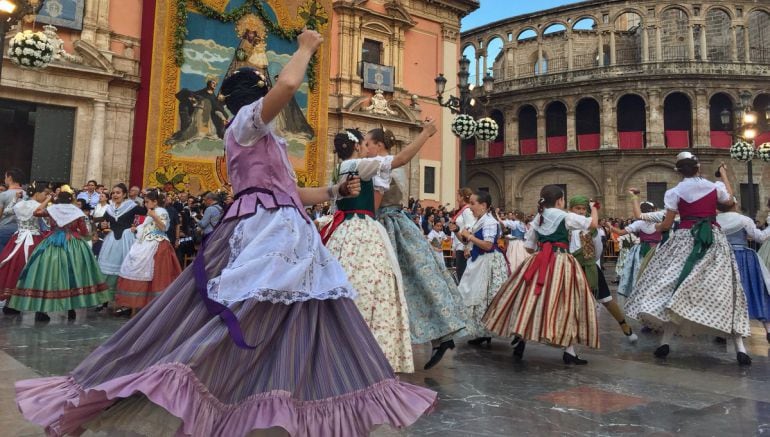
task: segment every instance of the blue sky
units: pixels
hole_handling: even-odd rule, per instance
[[[468,30],[495,21],[519,15],[551,8],[578,2],[578,0],[480,0],[480,8],[462,19],[461,30]]]

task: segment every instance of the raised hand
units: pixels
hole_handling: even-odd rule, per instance
[[[305,28],[297,37],[298,44],[300,49],[308,50],[313,54],[323,42],[324,40],[320,33],[316,31]]]

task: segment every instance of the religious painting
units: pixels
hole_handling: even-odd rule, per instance
[[[60,28],[65,28],[78,30],[82,30],[84,7],[85,0],[44,0],[43,5],[36,16],[36,21],[39,23],[53,25]]]
[[[171,181],[189,180],[190,191],[214,190],[227,182],[226,160],[223,139],[226,127],[233,116],[226,108],[220,86],[224,78],[243,67],[257,68],[271,82],[275,81],[297,47],[296,34],[305,26],[315,28],[328,38],[328,0],[229,0],[195,0],[184,2],[161,0],[167,14],[164,20],[156,11],[156,42],[153,50],[163,49],[163,63],[153,54],[153,76],[145,158],[145,177],[147,185],[179,185]],[[291,163],[302,185],[316,185],[323,179],[325,136],[316,134],[326,130],[327,118],[326,107],[328,79],[321,79],[322,71],[327,71],[329,47],[327,42],[317,54],[301,88],[274,121],[275,131],[286,140]],[[180,26],[183,17],[183,41],[178,33],[163,26],[165,20]],[[169,174],[170,167],[177,174]],[[152,94],[157,95],[157,106]],[[158,75],[156,65],[162,70]]]

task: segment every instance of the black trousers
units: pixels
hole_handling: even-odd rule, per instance
[[[464,251],[460,250],[455,251],[455,264],[457,277],[458,281],[462,279],[462,277],[467,265],[467,260],[465,257]]]

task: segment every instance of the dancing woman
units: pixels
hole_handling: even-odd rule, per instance
[[[466,248],[465,255],[469,260],[465,273],[459,285],[459,290],[466,308],[467,326],[466,324],[467,335],[475,337],[467,342],[475,346],[485,343],[491,344],[491,334],[484,325],[482,318],[490,302],[511,273],[504,255],[497,244],[501,232],[498,220],[493,216],[491,196],[487,191],[479,191],[471,197],[470,208],[474,215],[476,221],[471,230],[465,229],[459,233],[459,237],[470,243]]]
[[[511,271],[515,271],[530,255],[527,251],[524,239],[526,234],[527,228],[524,222],[524,216],[522,212],[516,211],[513,215],[514,220],[503,221],[509,232],[506,236],[507,243],[506,256],[510,266]]]
[[[85,309],[110,301],[111,294],[100,271],[86,239],[88,232],[85,224],[83,212],[73,204],[73,194],[62,190],[57,196],[55,204],[47,208],[42,203],[34,213],[35,217],[50,217],[52,221],[52,232],[35,248],[21,273],[16,288],[10,291],[9,307],[24,312],[65,312],[75,309],[77,322],[85,320]]]
[[[392,172],[388,187],[381,200],[380,207],[377,212],[377,219],[386,230],[390,241],[397,254],[409,316],[409,323],[412,343],[419,344],[431,342],[433,353],[429,361],[424,365],[424,369],[430,369],[440,362],[446,351],[455,347],[453,338],[465,325],[461,298],[457,286],[446,267],[441,253],[433,249],[419,228],[403,213],[401,205],[406,193],[406,178],[401,168]],[[368,154],[386,158],[395,140],[389,130],[375,129],[367,135]],[[435,127],[431,121],[423,130],[435,131]],[[428,139],[421,135],[414,142],[423,142]],[[397,160],[407,149],[403,149],[394,160],[394,168]]]
[[[14,205],[13,209],[18,225],[18,229],[0,253],[0,300],[7,300],[10,296],[10,291],[16,288],[19,277],[35,248],[47,236],[40,230],[40,222],[41,218],[34,216],[34,212],[44,203],[46,207],[50,201],[50,189],[43,185],[32,187],[29,193],[30,199],[18,202]]]
[[[590,217],[564,211],[565,204],[564,193],[558,185],[547,185],[541,191],[538,206],[538,212],[526,237],[527,248],[532,251],[540,249],[536,256],[530,256],[501,288],[489,306],[483,320],[489,330],[500,336],[514,336],[514,359],[522,359],[526,341],[531,340],[550,345],[564,347],[563,360],[566,364],[585,365],[587,361],[579,358],[574,349],[575,343],[594,348],[600,347],[594,295],[579,262],[569,253],[570,231],[575,230],[586,231],[598,227],[598,211],[592,203]]]
[[[742,365],[750,365],[751,359],[746,353],[742,337],[750,335],[748,308],[734,255],[727,239],[716,221],[716,209],[719,204],[730,207],[734,204],[731,187],[723,164],[721,169],[724,185],[718,185],[700,177],[700,164],[696,156],[689,152],[682,152],[677,157],[676,170],[684,178],[678,185],[667,191],[664,198],[666,215],[660,226],[662,232],[670,229],[678,212],[682,221],[669,240],[660,246],[639,278],[625,307],[627,315],[653,328],[662,328],[664,333],[660,345],[655,352],[655,357],[664,358],[669,354],[671,340],[675,332],[683,335],[703,333],[725,337],[732,337],[737,351],[737,362]]]
[[[128,190],[125,184],[119,183],[114,186],[111,193],[111,200],[101,221],[101,230],[107,232],[100,249],[98,260],[102,273],[106,276],[108,285],[112,291],[116,290],[121,267],[132,246],[137,239],[131,229],[136,223],[137,217],[145,214],[144,208],[139,208],[135,202],[127,198]]]
[[[361,187],[356,178],[325,188],[298,188],[288,158],[286,141],[272,131],[272,121],[298,90],[312,56],[322,41],[320,34],[305,29],[298,37],[298,50],[286,64],[273,88],[268,88],[264,77],[253,69],[240,69],[221,84],[229,111],[235,115],[225,134],[229,173],[237,198],[202,248],[193,265],[163,293],[79,365],[69,376],[19,381],[16,385],[18,406],[26,418],[47,428],[53,436],[78,432],[83,426],[111,434],[122,431],[140,435],[245,436],[257,429],[297,436],[338,436],[367,435],[376,425],[409,426],[434,405],[437,393],[398,381],[352,299],[356,295],[341,267],[327,251],[303,206],[357,194]]]
[[[623,270],[620,276],[620,282],[618,286],[618,294],[629,297],[640,274],[640,270],[644,260],[658,246],[662,239],[662,233],[656,227],[655,222],[641,219],[635,221],[623,229],[611,227],[612,231],[621,236],[632,234],[637,236],[640,242],[629,250]],[[647,214],[654,213],[658,210],[653,203],[646,201],[640,204],[638,202],[638,197],[632,192],[632,199],[635,203],[634,208],[636,216],[637,208],[640,214]]]
[[[120,307],[127,307],[132,309],[132,316],[140,309],[146,306],[172,283],[181,272],[181,268],[174,249],[169,240],[167,234],[170,218],[166,209],[159,206],[164,200],[164,196],[157,189],[149,192],[144,196],[144,203],[148,212],[144,222],[136,227],[132,227],[132,231],[136,234],[136,241],[125,258],[120,271],[115,298],[116,305]]]
[[[452,246],[455,256],[455,265],[457,280],[461,280],[467,266],[467,260],[465,254],[465,250],[467,243],[457,235],[463,230],[472,228],[476,220],[472,212],[469,207],[470,201],[473,191],[469,188],[462,188],[456,193],[457,209],[448,226],[452,234]]]
[[[358,293],[356,304],[395,372],[410,373],[414,371],[413,355],[410,337],[410,322],[398,258],[386,231],[374,218],[376,192],[380,195],[389,188],[391,181],[391,171],[408,163],[436,131],[435,123],[430,119],[420,135],[396,156],[361,157],[366,153],[363,144],[364,139],[359,131],[350,129],[334,137],[335,152],[342,161],[339,168],[340,177],[357,173],[361,180],[361,194],[355,198],[342,199],[336,202],[337,209],[333,221],[322,229],[322,236],[330,253],[336,256],[347,273],[350,282]],[[374,135],[369,133],[367,139]]]

